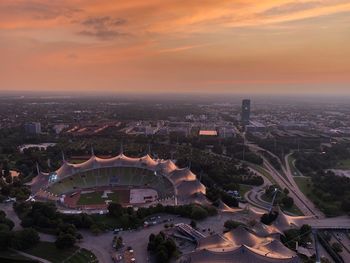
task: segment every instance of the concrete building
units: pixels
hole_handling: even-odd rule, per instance
[[[25,123],[24,127],[25,133],[30,134],[40,134],[41,132],[41,123],[37,122],[33,122],[31,123]]]
[[[235,129],[232,127],[221,127],[218,129],[219,137],[222,138],[228,138],[235,137]]]

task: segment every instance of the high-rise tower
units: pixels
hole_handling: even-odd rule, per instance
[[[242,102],[242,108],[241,117],[242,125],[248,125],[250,120],[250,105],[251,103],[249,99],[244,99]]]

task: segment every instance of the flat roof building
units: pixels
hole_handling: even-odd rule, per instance
[[[217,136],[218,134],[216,130],[200,130],[199,133],[200,136]]]

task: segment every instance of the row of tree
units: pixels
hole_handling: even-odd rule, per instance
[[[0,250],[5,250],[9,248],[12,248],[20,250],[26,249],[30,248],[38,243],[40,239],[37,231],[32,228],[25,228],[22,230],[17,231],[13,231],[14,223],[8,218],[6,216],[5,212],[0,210]]]

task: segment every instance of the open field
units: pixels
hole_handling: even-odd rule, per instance
[[[95,257],[92,253],[85,249],[80,249],[76,246],[66,249],[62,250],[56,248],[55,244],[50,242],[40,242],[39,244],[32,248],[24,251],[27,253],[47,260],[48,260],[54,263],[66,262],[67,263],[80,263],[97,262]]]
[[[307,196],[311,197],[312,193],[312,185],[311,178],[305,177],[295,176],[294,179],[300,190]]]
[[[339,161],[336,166],[335,169],[350,170],[350,159],[346,159]]]

